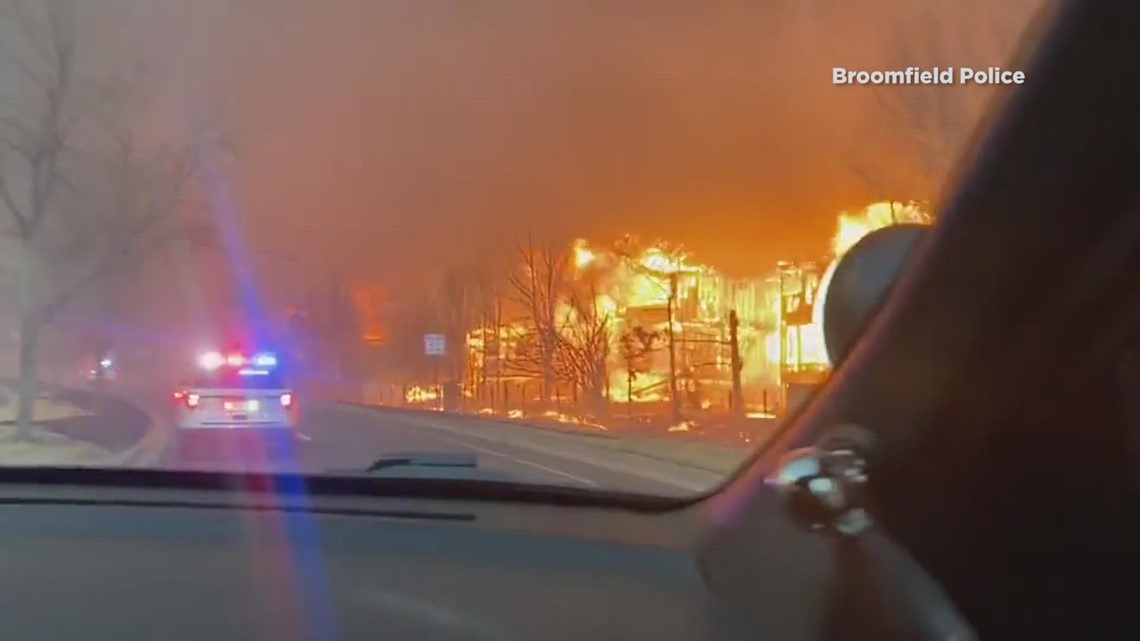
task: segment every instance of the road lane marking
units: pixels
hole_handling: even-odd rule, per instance
[[[501,443],[505,441],[512,447],[529,450],[556,458],[572,461],[612,473],[633,477],[692,492],[704,492],[716,486],[724,480],[725,476],[705,471],[693,469],[687,471],[708,475],[709,480],[699,482],[676,478],[669,473],[652,471],[644,468],[631,468],[626,465],[616,465],[601,462],[592,455],[585,455],[531,442],[521,443],[511,442],[499,437],[467,430],[414,419],[405,423],[397,419],[403,426],[413,425],[434,431],[433,437],[437,437],[440,431],[455,434],[461,434],[465,437],[492,443]],[[647,458],[639,454],[615,450],[607,453],[621,455],[625,457]],[[687,467],[674,461],[662,460],[655,463],[681,468]],[[367,411],[373,408],[360,408],[350,407],[349,410],[358,409]],[[535,435],[547,440],[547,434]]]
[[[598,482],[558,469],[468,442],[461,439],[442,435],[434,432],[428,438],[455,444],[490,455],[510,460],[516,463],[538,469],[548,473],[567,478],[591,487],[600,487]],[[406,431],[415,432],[420,438],[424,436],[423,432],[408,425],[395,421],[391,424],[398,426]]]
[[[302,433],[298,433],[297,435],[300,440],[305,441],[311,441],[312,439],[311,437],[307,435]]]
[[[595,481],[531,461],[517,457],[474,444],[455,438],[441,436],[437,434],[431,437],[461,445],[468,448],[491,455],[500,457],[550,473],[568,478],[592,487],[598,487],[600,484]]]

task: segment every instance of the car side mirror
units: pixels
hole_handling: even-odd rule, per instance
[[[876,230],[866,235],[845,253],[824,277],[819,294],[822,306],[822,327],[825,347],[829,361],[836,367],[846,358],[883,304],[902,271],[915,246],[929,233],[930,226],[918,224],[898,224]]]

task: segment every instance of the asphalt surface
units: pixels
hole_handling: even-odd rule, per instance
[[[402,413],[361,409],[326,403],[309,406],[300,429],[301,439],[294,447],[271,440],[251,431],[219,435],[197,440],[155,461],[154,466],[188,469],[303,472],[308,473],[364,472],[374,461],[386,455],[411,452],[422,453],[463,454],[475,457],[479,469],[488,470],[520,482],[567,485],[583,488],[676,495],[679,488],[638,476],[534,451],[523,447],[488,441],[475,436],[466,437],[409,423]],[[456,425],[472,424],[473,418],[455,417]]]
[[[263,430],[235,430],[229,434],[194,440],[185,447],[168,447],[136,463],[149,467],[221,471],[333,473],[364,473],[373,462],[384,456],[409,452],[422,453],[462,454],[474,457],[480,469],[521,482],[575,486],[580,488],[675,495],[688,493],[684,486],[665,483],[625,470],[617,470],[541,452],[514,444],[490,441],[475,434],[480,420],[456,415],[454,427],[471,426],[472,437],[415,424],[406,412],[378,410],[328,403],[307,404],[298,442],[285,444],[265,438]],[[159,384],[141,383],[112,385],[104,395],[77,387],[43,386],[47,393],[85,409],[94,415],[49,421],[49,429],[79,439],[91,441],[114,452],[126,452],[156,429],[167,438],[153,440],[174,444],[173,405],[172,391]],[[13,398],[0,398],[0,402],[14,402]],[[396,468],[386,474],[401,474]]]

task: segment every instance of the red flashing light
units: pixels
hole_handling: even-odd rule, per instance
[[[230,353],[226,358],[226,364],[232,367],[238,367],[245,363],[245,358],[242,354],[238,353]]]

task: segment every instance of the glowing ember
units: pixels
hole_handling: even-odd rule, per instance
[[[417,386],[410,387],[405,396],[407,402],[412,404],[417,403],[421,403],[436,400],[440,398],[438,391],[430,388],[424,388]]]

